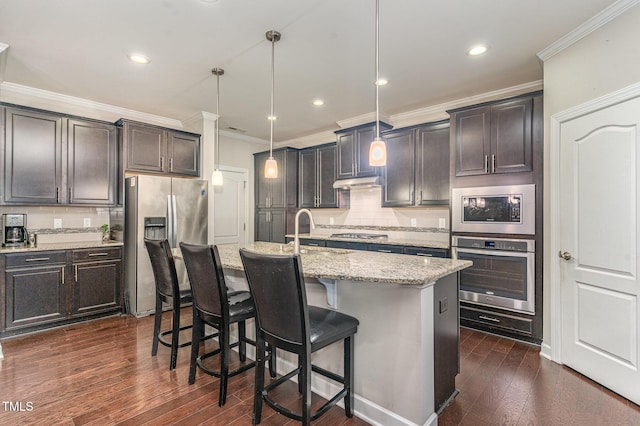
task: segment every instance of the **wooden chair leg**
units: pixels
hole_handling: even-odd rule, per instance
[[[246,362],[246,326],[245,321],[239,321],[238,324],[239,351],[239,358],[241,362]]]
[[[219,341],[221,359],[220,364],[220,385],[219,406],[223,406],[226,401],[226,394],[228,379],[229,351],[229,328],[228,324],[222,324],[220,328]]]
[[[345,415],[350,418],[353,416],[353,411],[354,396],[353,391],[354,369],[354,336],[350,336],[344,339],[344,385],[347,389],[347,393],[344,398]]]
[[[192,331],[192,342],[190,360],[190,365],[188,383],[191,384],[195,383],[195,379],[197,363],[197,358],[199,354],[200,337],[204,328],[204,324],[197,315],[195,307],[194,308],[193,322]]]
[[[264,384],[265,362],[266,353],[264,340],[257,336],[256,339],[256,360],[254,404],[253,423],[255,426],[261,422],[261,415]]]
[[[176,368],[177,360],[177,355],[179,342],[180,324],[180,317],[179,302],[177,305],[174,299],[172,314],[173,314],[172,323],[172,338],[171,349],[170,370],[174,370]]]
[[[152,346],[152,356],[156,356],[158,348],[159,340],[159,336],[161,325],[162,307],[162,303],[158,295],[156,293],[156,299],[154,319],[153,341]]]

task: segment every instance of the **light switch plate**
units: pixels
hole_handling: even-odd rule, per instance
[[[440,229],[444,229],[446,226],[446,219],[444,218],[439,218],[438,222],[438,226]]]
[[[62,228],[62,219],[60,218],[54,218],[54,227],[55,229]]]
[[[410,221],[411,227],[417,227],[417,222],[416,218],[411,218]]]
[[[331,217],[329,219],[329,225],[334,225],[334,219],[335,218]]]
[[[83,226],[86,228],[91,227],[91,219],[89,218],[84,218],[83,221]]]

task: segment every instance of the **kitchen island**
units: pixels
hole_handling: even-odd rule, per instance
[[[309,304],[338,310],[359,319],[360,325],[355,338],[355,398],[354,411],[358,417],[374,424],[391,425],[437,425],[437,412],[455,393],[455,376],[458,371],[458,297],[457,272],[471,265],[469,261],[336,249],[307,247],[302,246],[301,258]],[[236,290],[248,288],[239,254],[239,245],[218,245],[218,247],[228,285]],[[314,364],[342,373],[342,345],[333,345],[317,352],[313,358]],[[241,246],[258,252],[276,254],[293,252],[290,245],[257,242]],[[334,394],[338,388],[335,384],[314,375],[312,382],[313,391],[325,397]],[[297,360],[288,354],[278,352],[278,371],[282,373],[295,368]]]

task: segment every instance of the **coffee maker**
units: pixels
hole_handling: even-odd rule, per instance
[[[21,247],[25,245],[27,241],[26,218],[26,214],[2,214],[0,217],[0,226],[2,233],[2,247]]]

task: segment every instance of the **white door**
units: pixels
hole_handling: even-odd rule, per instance
[[[223,176],[223,185],[219,187],[211,187],[214,197],[214,244],[221,244],[236,243],[241,244],[247,242],[248,225],[247,196],[247,190],[248,172],[243,170],[239,171],[221,169]]]
[[[640,321],[638,265],[639,242],[637,225],[639,217],[640,184],[640,98],[634,98],[562,123],[560,130],[560,219],[559,254],[560,270],[562,335],[562,362],[640,405]]]

